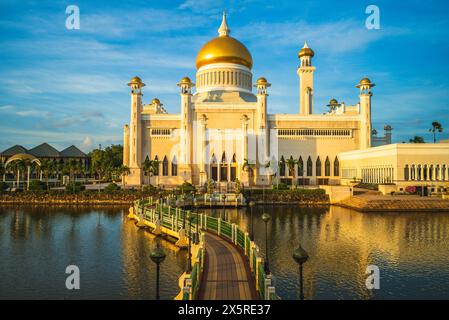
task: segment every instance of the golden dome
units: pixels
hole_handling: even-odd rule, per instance
[[[233,63],[243,65],[251,69],[253,64],[252,56],[246,47],[239,41],[229,36],[230,31],[227,25],[225,13],[223,15],[223,20],[219,30],[219,37],[212,39],[203,46],[197,55],[196,64],[197,69],[205,65],[216,63]]]
[[[314,51],[308,46],[307,42],[305,42],[304,47],[299,51],[298,56],[300,58],[305,56],[314,57]]]
[[[185,77],[181,79],[180,83],[183,84],[189,84],[191,83],[191,79],[189,77]]]
[[[257,80],[257,84],[264,85],[262,84],[266,84],[269,82],[265,79],[267,78],[261,77]]]
[[[331,101],[330,99],[329,106],[333,106],[338,105],[338,101],[336,99],[332,99]]]
[[[371,84],[371,82],[369,78],[363,78],[360,82],[360,84],[364,85]]]
[[[211,40],[203,46],[198,55],[196,61],[196,67],[199,68],[203,66],[208,64],[225,62],[226,63],[233,63],[243,65],[251,69],[253,64],[253,61],[251,55],[246,47],[242,43],[235,39],[231,37],[227,36],[221,36]]]
[[[153,104],[160,105],[161,105],[160,100],[158,98],[154,98],[151,103],[151,104],[155,105]]]
[[[141,86],[145,86],[145,85],[142,81],[138,76],[135,76],[135,78],[134,76],[128,84],[129,85],[136,84],[140,84]]]

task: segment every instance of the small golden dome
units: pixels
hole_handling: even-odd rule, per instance
[[[312,49],[308,48],[304,48],[302,49],[301,49],[298,55],[299,59],[300,58],[304,56],[307,56],[314,57],[314,51]]]
[[[146,85],[142,82],[142,80],[137,76],[135,76],[135,78],[134,76],[128,84],[128,86],[135,84],[138,84],[142,86],[142,87]]]
[[[333,106],[338,105],[338,101],[336,99],[332,99],[331,101],[330,99],[329,106]]]
[[[181,79],[180,83],[183,84],[189,84],[191,83],[191,79],[189,77],[185,77]]]
[[[239,41],[234,38],[227,36],[220,36],[213,39],[204,45],[197,56],[196,63],[197,69],[205,65],[216,63],[233,63],[243,65],[251,69],[253,64],[252,56],[246,47]]]
[[[267,78],[261,77],[257,80],[257,84],[264,85],[262,84],[266,84],[269,82],[265,79]]]
[[[363,78],[360,82],[360,84],[364,85],[371,84],[371,82],[369,78]]]
[[[161,105],[161,103],[159,99],[158,98],[154,98],[151,103],[151,104],[155,105],[153,104],[160,105]]]

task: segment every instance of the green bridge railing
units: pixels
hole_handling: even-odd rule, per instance
[[[237,225],[224,220],[223,219],[210,216],[204,213],[198,213],[178,207],[174,207],[166,204],[154,203],[152,199],[142,201],[139,200],[135,202],[134,208],[137,215],[151,222],[174,232],[179,233],[181,242],[183,241],[182,237],[193,239],[199,238],[199,245],[196,252],[192,253],[192,270],[190,274],[185,275],[182,293],[179,298],[186,300],[191,300],[196,298],[200,287],[200,281],[204,266],[204,261],[205,247],[203,231],[211,231],[228,240],[242,250],[249,263],[251,271],[254,277],[257,291],[261,300],[274,300],[279,299],[275,291],[274,281],[271,274],[266,274],[264,268],[264,260],[259,254],[259,247],[250,238],[248,232],[244,231]]]

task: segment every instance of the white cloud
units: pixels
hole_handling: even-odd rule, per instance
[[[88,136],[86,136],[83,141],[81,145],[81,147],[83,150],[90,149],[92,147],[93,143],[94,142],[92,137]]]

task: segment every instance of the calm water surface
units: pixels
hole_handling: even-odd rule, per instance
[[[275,276],[277,293],[284,299],[297,299],[298,277],[297,266],[290,256],[299,242],[311,256],[304,268],[306,299],[398,299],[402,298],[421,299],[439,298],[449,299],[449,214],[410,213],[398,214],[364,214],[336,207],[324,208],[303,208],[279,206],[267,206],[254,208],[254,225],[256,241],[264,255],[264,226],[260,217],[264,210],[273,216],[268,228],[270,268]],[[155,266],[149,259],[149,251],[157,244],[152,236],[136,228],[133,223],[125,219],[126,209],[19,207],[0,207],[0,298],[43,299],[75,299],[79,298],[96,299],[154,299]],[[167,257],[161,268],[161,297],[170,300],[178,293],[177,280],[185,268],[186,254],[168,243],[162,241]],[[81,291],[69,291],[65,289],[65,267],[71,264],[79,266],[81,273]],[[365,270],[368,265],[377,265],[380,269],[380,290],[368,291],[365,286],[366,275]],[[249,230],[250,216],[246,209],[235,210],[227,210],[228,219]],[[217,216],[223,214],[222,210],[206,210],[209,214]]]

